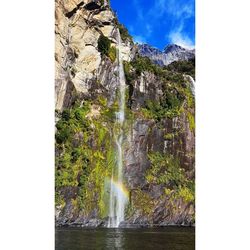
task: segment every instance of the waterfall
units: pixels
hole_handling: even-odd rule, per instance
[[[189,78],[191,86],[190,85],[193,96],[195,96],[195,82],[193,78],[189,75],[186,76]]]
[[[110,183],[110,193],[109,212],[109,216],[108,227],[113,228],[117,228],[122,221],[124,221],[124,216],[125,208],[127,201],[127,194],[126,190],[123,185],[123,140],[124,134],[123,127],[125,119],[125,88],[126,84],[125,81],[125,77],[121,52],[121,43],[122,45],[120,34],[118,29],[117,36],[117,52],[118,72],[119,94],[119,110],[116,114],[116,122],[115,127],[118,127],[117,131],[115,130],[114,136],[116,148],[116,160],[115,169],[112,170],[112,175]]]

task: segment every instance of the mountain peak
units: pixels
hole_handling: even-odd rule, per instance
[[[174,50],[181,49],[185,49],[179,45],[175,44],[168,44],[164,49],[163,51],[166,53],[167,53]]]
[[[142,44],[138,45],[140,55],[149,57],[152,61],[159,65],[164,66],[162,65],[167,65],[175,61],[186,60],[187,60],[191,59],[195,57],[195,51],[193,48],[192,50],[188,49],[176,44],[169,44],[165,47],[163,51],[162,51],[147,44]]]
[[[146,43],[142,43],[144,44],[139,44],[138,46],[140,50],[144,50],[157,51],[161,52],[161,50]]]

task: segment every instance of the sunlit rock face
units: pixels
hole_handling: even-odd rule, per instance
[[[139,53],[143,56],[149,57],[152,61],[161,66],[166,66],[175,61],[189,60],[190,59],[194,58],[195,54],[195,50],[193,49],[187,49],[175,44],[171,44],[169,45],[162,51],[147,44],[140,44],[138,45],[139,51]]]
[[[101,196],[104,192],[103,186],[110,175],[106,171],[111,161],[114,130],[114,115],[118,111],[117,104],[119,97],[119,83],[117,79],[118,66],[117,61],[101,54],[98,48],[98,40],[102,34],[109,39],[112,47],[117,48],[117,19],[107,0],[56,0],[55,15],[55,104],[58,116],[56,122],[62,120],[62,112],[66,110],[73,110],[71,116],[78,114],[76,108],[83,107],[85,102],[90,103],[90,109],[83,120],[74,119],[71,125],[73,129],[65,142],[61,144],[56,141],[56,175],[61,175],[67,180],[55,188],[61,200],[56,206],[56,225],[61,226],[67,225],[88,226],[108,226],[108,216]],[[157,181],[167,169],[161,171],[155,180],[149,181],[148,174],[152,166],[149,155],[157,152],[164,157],[170,155],[179,160],[179,166],[184,172],[183,176],[190,182],[194,180],[195,170],[195,138],[194,121],[195,107],[190,101],[194,96],[194,81],[186,72],[182,81],[177,83],[163,78],[155,72],[143,69],[140,73],[136,72],[136,65],[132,63],[139,55],[148,57],[155,63],[162,66],[167,65],[174,61],[187,60],[194,57],[195,51],[186,49],[176,45],[168,45],[163,52],[148,45],[135,45],[128,39],[123,39],[120,49],[122,59],[127,62],[131,62],[131,79],[126,81],[126,100],[123,142],[123,165],[124,187],[129,195],[129,205],[126,209],[125,221],[120,224],[125,227],[133,225],[139,226],[166,225],[193,225],[195,206],[193,198],[188,196],[186,190],[181,190],[183,196],[175,197],[176,193],[172,192],[175,185],[174,181],[169,181],[168,185],[163,184],[169,180]],[[169,114],[160,118],[148,113],[148,103],[150,102],[157,106],[155,112],[161,112],[157,105],[170,100],[174,105],[180,94],[184,95],[190,87],[187,98],[181,97],[180,113],[176,114]],[[83,181],[89,182],[84,191],[81,185]],[[89,131],[83,126],[89,123]],[[165,86],[170,89],[168,94]],[[93,178],[97,171],[99,175]],[[89,150],[83,151],[84,146]]]
[[[56,109],[61,110],[69,105],[73,101],[74,97],[71,92],[72,88],[78,93],[88,94],[95,82],[106,85],[106,78],[99,74],[101,66],[107,67],[101,61],[101,55],[98,49],[98,39],[101,33],[102,34],[110,39],[115,44],[117,43],[116,38],[116,33],[114,21],[115,16],[106,1],[94,1],[87,0],[83,1],[71,0],[64,1],[56,0],[55,27],[55,84],[55,91]],[[131,45],[123,43],[122,52],[124,59],[129,60],[131,59]]]

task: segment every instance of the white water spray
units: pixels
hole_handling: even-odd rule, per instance
[[[120,34],[118,29],[117,36],[117,40],[118,44],[117,49],[118,71],[119,93],[119,110],[116,115],[116,125],[118,128],[118,132],[116,132],[114,136],[115,140],[116,150],[116,164],[115,168],[112,172],[112,176],[110,184],[110,197],[109,212],[109,216],[108,227],[113,228],[117,228],[124,219],[125,206],[127,202],[127,198],[125,190],[123,186],[123,146],[122,148],[123,140],[123,126],[125,119],[125,77],[121,52],[121,43],[122,45]]]
[[[190,85],[192,93],[195,97],[195,82],[193,78],[189,75],[186,76],[189,78],[191,86]]]

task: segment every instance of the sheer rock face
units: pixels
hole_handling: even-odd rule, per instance
[[[92,0],[56,0],[55,15],[55,94],[56,110],[61,111],[65,108],[70,108],[76,99],[80,100],[89,99],[95,100],[101,96],[106,97],[110,106],[116,98],[116,90],[118,86],[117,75],[117,64],[106,57],[102,57],[98,49],[98,40],[101,33],[112,41],[112,46],[116,46],[117,42],[116,38],[117,32],[114,22],[115,16],[106,1]],[[150,166],[150,162],[148,158],[148,152],[170,153],[179,158],[182,166],[190,178],[194,178],[194,155],[195,135],[190,126],[187,115],[187,111],[193,114],[195,110],[185,107],[185,111],[179,116],[171,119],[167,118],[158,123],[154,120],[141,117],[134,120],[131,126],[130,132],[126,135],[124,151],[124,177],[129,189],[141,189],[154,200],[160,200],[154,204],[151,219],[138,210],[124,222],[124,226],[133,224],[148,225],[156,224],[164,226],[169,224],[188,225],[192,223],[194,212],[194,204],[179,200],[174,203],[170,202],[170,197],[165,195],[164,199],[158,199],[164,195],[164,188],[160,185],[148,186],[145,178],[146,172]],[[72,202],[78,194],[78,187],[65,187],[60,192],[65,202],[65,207],[56,207],[56,225],[104,226],[107,220],[99,218],[97,207],[88,216],[82,211],[75,208]],[[143,72],[140,77],[134,80],[133,89],[130,97],[131,101],[131,108],[133,112],[138,112],[144,107],[147,100],[159,101],[163,94],[162,83],[153,73]],[[133,59],[137,48],[131,45],[128,41],[124,41],[122,48],[122,55],[124,60],[129,61]],[[172,59],[166,58],[166,53],[157,59],[159,52],[154,52],[157,57],[153,59],[167,64],[179,55],[174,54],[181,48],[169,48],[166,52],[172,55]],[[82,141],[83,134],[77,133],[74,137],[74,142],[77,147]],[[94,107],[90,116],[98,119],[99,112],[98,107]],[[174,134],[173,138],[166,138],[165,134]],[[57,150],[56,154],[61,153]]]
[[[132,109],[134,110],[138,110],[142,107],[144,107],[147,100],[152,100],[158,102],[159,102],[161,96],[162,96],[163,92],[161,88],[161,86],[162,82],[152,73],[148,72],[142,72],[142,73],[139,78],[135,81],[134,86],[133,93],[131,97],[132,105]]]
[[[116,30],[114,22],[115,17],[112,11],[106,1],[88,0],[83,1],[75,0],[70,0],[64,1],[56,0],[55,27],[55,91],[56,109],[61,110],[66,107],[69,107],[76,95],[90,95],[90,91],[97,81],[101,89],[103,82],[107,88],[107,81],[103,74],[102,66],[108,68],[102,61],[101,55],[98,49],[98,39],[101,34],[108,37],[116,46]],[[130,58],[131,48],[130,44],[124,44],[122,48],[124,59],[129,60]],[[109,93],[109,88],[105,91]],[[72,87],[74,90],[72,93]]]
[[[131,133],[127,139],[128,143],[124,153],[125,161],[125,175],[130,189],[141,187],[142,188],[146,185],[145,178],[145,173],[149,167],[150,163],[147,157],[149,152],[158,152],[171,154],[180,159],[180,164],[182,168],[184,168],[188,176],[194,178],[194,153],[195,137],[194,133],[191,129],[185,112],[181,116],[173,119],[166,118],[159,124],[152,120],[143,119],[139,119],[134,122]],[[173,138],[166,138],[165,134],[174,134]],[[178,134],[174,132],[179,131]]]
[[[187,176],[191,179],[195,179],[195,135],[194,131],[190,128],[190,124],[187,115],[188,112],[194,114],[194,109],[184,105],[185,112],[181,113],[181,115],[173,118],[166,118],[158,123],[152,119],[147,119],[143,118],[135,120],[131,130],[127,137],[127,142],[124,151],[124,159],[125,163],[124,170],[124,177],[129,188],[132,192],[132,196],[139,190],[143,190],[155,203],[156,199],[159,202],[153,204],[151,216],[145,216],[142,212],[136,211],[133,215],[129,216],[123,226],[130,226],[136,224],[143,226],[155,224],[163,226],[170,225],[192,225],[195,211],[194,203],[181,200],[177,200],[172,202],[170,196],[166,195],[162,185],[148,185],[146,179],[146,174],[151,164],[147,156],[151,152],[158,152],[165,154],[172,155],[180,160],[180,166],[184,169]],[[163,94],[161,87],[162,83],[153,73],[143,73],[139,79],[135,82],[135,86],[132,97],[132,110],[139,111],[141,107],[145,107],[145,100],[159,101]],[[166,137],[167,133],[174,136],[170,138]]]

